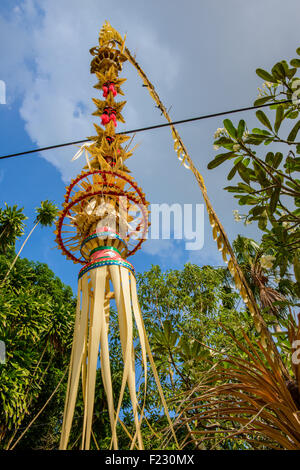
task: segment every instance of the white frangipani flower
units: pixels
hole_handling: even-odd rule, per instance
[[[218,139],[222,134],[226,133],[226,129],[224,128],[218,128],[215,133],[214,136],[215,139]]]
[[[272,255],[262,255],[260,259],[260,263],[263,268],[266,269],[271,269],[273,267],[274,261],[276,257]]]
[[[242,218],[239,214],[238,210],[233,210],[234,218],[235,221],[238,222],[241,220],[242,220]]]

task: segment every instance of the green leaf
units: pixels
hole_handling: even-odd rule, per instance
[[[281,124],[284,117],[284,107],[280,105],[278,106],[277,106],[275,122],[274,127],[276,133],[277,133],[279,129]]]
[[[289,110],[288,110],[284,117],[290,119],[294,119],[298,117],[299,113],[299,111],[291,109]]]
[[[277,207],[278,201],[280,196],[280,192],[281,188],[279,186],[277,189],[276,187],[272,193],[272,195],[270,201],[269,209],[272,215],[274,213]]]
[[[226,119],[223,122],[225,128],[229,134],[229,135],[235,139],[236,139],[237,135],[237,132],[231,121],[232,120]]]
[[[235,165],[244,159],[244,156],[243,155],[238,157],[234,160],[234,165]]]
[[[239,188],[244,188],[246,192],[252,193],[253,191],[253,189],[247,184],[239,182],[238,185]]]
[[[296,49],[296,52],[299,56],[300,54],[300,47],[299,47]]]
[[[209,163],[207,166],[208,169],[212,169],[215,168],[231,157],[235,155],[235,154],[231,152],[227,152],[229,153],[220,154],[215,157],[215,159],[210,162]]]
[[[287,140],[290,142],[294,142],[295,139],[300,128],[300,119],[293,128],[289,135],[288,136]]]
[[[264,125],[269,129],[272,131],[272,127],[268,118],[263,111],[260,110],[256,112],[256,115],[257,117],[263,125]]]
[[[239,205],[252,205],[257,203],[257,199],[254,197],[250,195],[246,195],[244,196],[234,196],[239,198]]]
[[[294,288],[295,292],[298,297],[300,297],[300,283],[296,282],[298,283],[295,283]]]
[[[261,97],[255,100],[254,102],[254,106],[259,106],[264,104],[273,98],[273,96],[264,96],[266,97]]]
[[[295,277],[297,282],[300,283],[300,261],[298,256],[296,255],[294,256],[293,265]]]
[[[273,165],[274,153],[272,152],[268,152],[266,155],[265,160],[267,164],[272,165]]]
[[[234,141],[233,141],[229,144],[224,144],[221,146],[225,147],[223,148],[231,151],[233,151],[233,149]]]
[[[277,83],[277,80],[270,74],[266,71],[262,69],[258,68],[257,70],[256,68],[256,74],[261,78],[266,81],[274,83]]]
[[[274,138],[273,136],[272,138],[265,140],[264,145],[268,145],[273,142]]]
[[[266,228],[268,220],[266,211],[264,211],[261,215],[258,220],[258,227],[262,230],[264,231]]]
[[[254,217],[259,215],[263,213],[265,211],[265,207],[263,206],[255,206],[254,208],[249,211],[253,214]]]
[[[277,169],[281,162],[283,158],[283,154],[280,152],[276,152],[273,162],[273,165],[272,166],[276,169]]]
[[[231,138],[222,136],[223,137],[221,137],[214,142],[215,145],[223,146],[225,144],[230,144],[232,143],[232,139]]]
[[[252,131],[252,135],[256,135],[257,134],[265,136],[271,136],[272,134],[268,131],[257,128],[253,128]]]
[[[247,183],[251,182],[250,181],[250,174],[249,170],[245,167],[243,163],[239,163],[238,168],[238,172],[241,178]]]
[[[240,120],[238,125],[237,134],[237,138],[240,139],[242,138],[245,128],[246,123],[245,122],[244,120]]]
[[[230,180],[234,177],[236,173],[238,168],[238,164],[236,164],[230,171],[227,177],[228,180]]]
[[[290,65],[297,68],[300,67],[300,59],[295,59],[297,58],[293,59],[290,61]]]
[[[281,260],[283,261],[282,262],[280,266],[280,275],[282,278],[285,274],[288,266],[288,259],[286,258]]]
[[[262,135],[258,135],[250,134],[247,138],[247,144],[255,145],[259,145],[264,141],[264,137]]]
[[[289,69],[287,72],[287,77],[290,79],[294,76],[297,71],[297,68],[291,68],[293,69]]]
[[[279,63],[281,63],[286,73],[288,72],[289,68],[288,64],[286,60],[283,60]]]
[[[236,186],[226,186],[228,187],[223,188],[229,192],[240,193],[250,192],[249,191],[244,189],[244,188]]]
[[[266,173],[264,169],[258,164],[254,160],[253,165],[255,173],[255,174],[260,184],[264,187],[269,185],[269,182],[266,176]]]
[[[285,78],[286,74],[285,68],[284,67],[282,63],[278,62],[278,63],[274,65],[272,69],[272,73],[274,77],[280,80]]]
[[[172,328],[172,324],[171,324],[170,320],[165,320],[163,324],[163,326],[166,337],[170,336]]]
[[[290,181],[286,181],[286,183],[285,184],[290,187],[294,190],[297,191],[299,188],[295,182]]]

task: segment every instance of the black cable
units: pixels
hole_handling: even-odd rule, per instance
[[[291,100],[287,100],[279,102],[270,104],[270,103],[254,106],[216,113],[176,121],[159,124],[142,128],[135,129],[117,133],[115,135],[136,133],[160,128],[175,125],[216,117],[236,113],[242,112],[255,109],[264,107],[268,107],[272,105],[276,105],[293,102]],[[62,147],[72,145],[88,142],[91,140],[87,139],[84,139],[82,140],[76,141],[60,144],[49,146],[43,148],[35,149],[18,153],[2,156],[1,155],[0,159],[3,159],[30,154],[43,151]]]

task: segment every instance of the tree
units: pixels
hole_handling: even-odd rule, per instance
[[[44,404],[59,382],[68,364],[73,331],[73,326],[75,310],[75,302],[71,288],[64,286],[61,282],[45,264],[31,262],[25,259],[18,259],[11,274],[12,282],[3,286],[0,292],[0,337],[6,346],[6,363],[0,366],[0,394],[1,448],[12,447],[15,441],[26,426]],[[54,408],[58,421],[61,417],[63,402],[60,395],[60,399]],[[6,269],[7,263],[6,256],[0,255],[0,273]],[[47,413],[42,416],[44,422],[50,420],[52,415]],[[39,437],[38,442],[41,435],[41,429],[37,428]]]
[[[8,270],[2,282],[3,285],[6,281],[17,260],[19,257],[25,245],[35,229],[40,224],[45,227],[46,226],[51,226],[56,218],[58,212],[58,208],[51,202],[47,200],[41,202],[41,206],[36,209],[37,216],[33,227],[24,241],[21,246],[13,261]]]
[[[274,265],[279,266],[282,277],[293,263],[297,284],[295,288],[300,296],[299,270],[300,228],[300,181],[297,177],[297,172],[300,168],[300,142],[297,136],[300,128],[299,109],[300,79],[296,76],[300,63],[300,59],[291,59],[290,65],[284,60],[275,64],[270,73],[260,68],[256,72],[259,77],[266,81],[263,85],[259,98],[255,100],[254,105],[263,105],[269,103],[273,114],[273,120],[260,109],[255,113],[261,127],[257,127],[249,131],[244,120],[240,120],[237,127],[228,119],[224,119],[224,128],[220,128],[216,131],[214,146],[217,151],[221,146],[228,151],[217,155],[207,166],[211,170],[226,161],[234,160],[228,176],[228,181],[239,175],[239,180],[236,186],[227,186],[225,190],[232,192],[242,206],[252,206],[243,217],[246,223],[257,221],[259,227],[264,233],[262,237],[262,246],[266,249],[272,249],[274,257]],[[262,146],[271,146],[269,151],[263,150]],[[300,47],[296,52],[300,56]]]
[[[0,366],[0,402],[2,430],[0,448],[21,450],[58,449],[67,385],[67,377],[73,334],[76,303],[71,288],[64,285],[45,264],[35,263],[19,258],[11,275],[11,282],[1,289],[0,296],[0,337],[6,344],[7,363]],[[106,398],[100,369],[98,369],[97,376],[93,430],[95,439],[92,443],[92,449],[103,448],[110,449],[110,423]],[[118,320],[115,312],[111,311],[110,352],[112,359],[112,374],[114,395],[118,395],[122,379],[122,355],[118,337]],[[70,438],[70,448],[80,449],[82,429],[83,408],[82,390],[79,390],[79,398],[76,405],[74,422]],[[129,447],[130,440],[121,428],[120,447],[125,449]],[[123,413],[130,409],[129,393],[125,391]],[[7,261],[3,255],[0,259],[0,274],[5,269]],[[131,430],[131,417],[128,412],[127,427]]]
[[[267,320],[268,325],[274,324],[275,331],[281,331],[279,326],[280,320],[286,320],[288,316],[289,311],[287,307],[296,301],[294,290],[295,284],[287,273],[281,279],[278,267],[274,267],[273,263],[275,259],[275,257],[270,250],[266,251],[258,244],[254,240],[238,235],[233,243],[233,247],[237,260],[254,295],[261,307],[264,316]]]
[[[278,135],[284,120],[297,119],[300,108],[294,94],[296,89],[298,96],[300,80],[294,77],[300,65],[300,59],[292,59],[290,63],[291,69],[285,60],[275,64],[270,73],[257,68],[257,75],[267,81],[263,86],[263,90],[255,105],[270,103],[270,109],[276,109],[274,122],[261,110],[257,111],[256,116],[266,129],[254,128],[250,133],[243,119],[236,128],[229,119],[224,119],[224,128],[219,128],[215,134],[215,150],[223,147],[229,151],[218,155],[207,166],[210,170],[227,161],[235,159],[228,175],[228,181],[238,175],[241,180],[234,186],[226,186],[226,190],[233,193],[240,205],[251,206],[247,214],[240,216],[235,210],[235,219],[244,219],[246,224],[256,220],[263,234],[260,246],[248,238],[238,237],[234,245],[238,261],[254,293],[258,294],[262,308],[279,316],[280,303],[284,303],[289,312],[283,323],[284,329],[277,332],[277,350],[285,364],[287,375],[279,366],[278,357],[274,357],[264,344],[258,339],[257,344],[245,333],[241,342],[231,331],[224,329],[234,340],[240,352],[223,357],[223,364],[228,364],[225,369],[222,364],[214,370],[213,384],[200,384],[197,391],[197,397],[187,404],[197,410],[193,417],[198,424],[192,435],[202,443],[211,441],[211,435],[201,428],[201,421],[211,420],[220,438],[212,448],[220,445],[229,438],[240,436],[253,448],[300,449],[300,429],[299,425],[300,389],[299,361],[295,349],[299,342],[299,320],[293,311],[293,296],[300,293],[299,274],[300,222],[300,180],[294,175],[300,167],[300,143],[296,139],[300,126],[300,120],[292,125],[286,138]],[[276,289],[269,286],[266,272],[269,268],[279,276],[281,285]],[[271,145],[272,151],[258,153],[252,146]],[[294,265],[295,284],[288,277],[289,267]],[[279,151],[279,145],[287,148],[285,155]],[[187,423],[183,408],[181,422]],[[278,104],[284,97],[288,101]],[[296,51],[300,56],[300,47]]]
[[[228,355],[224,361],[225,367],[219,367],[211,373],[210,383],[201,383],[196,387],[195,396],[188,400],[184,405],[179,416],[180,425],[187,424],[192,419],[197,424],[188,437],[198,440],[199,445],[210,445],[210,449],[222,449],[226,442],[235,442],[239,437],[248,449],[277,449],[300,450],[300,424],[299,420],[300,406],[300,392],[299,388],[300,360],[293,361],[290,353],[288,359],[289,367],[292,371],[296,380],[285,381],[279,369],[267,348],[258,341],[257,345],[245,335],[243,344],[233,337],[240,351],[246,353],[246,359],[236,355]],[[300,326],[291,325],[288,332],[291,345],[295,341],[300,342]],[[186,417],[185,408],[194,410],[193,417]],[[211,430],[203,429],[202,422],[211,422]],[[214,434],[209,433],[213,428]],[[299,349],[297,354],[299,358]]]
[[[11,237],[3,240],[3,249],[7,256],[0,256],[0,275],[6,271],[9,265],[10,283],[3,283],[0,293],[0,338],[6,344],[6,363],[0,367],[0,401],[1,405],[0,420],[0,447],[7,449],[58,449],[66,391],[68,366],[74,326],[75,302],[71,289],[62,283],[45,264],[30,262],[19,257],[23,247],[38,224],[45,226],[51,225],[58,210],[50,201],[44,201],[36,211],[37,215],[34,226],[24,242],[17,256],[14,252],[14,243],[19,232],[11,230]],[[109,436],[110,432],[108,409],[101,376],[100,368],[97,373],[96,409],[94,416],[95,436],[94,447],[109,448],[110,442]],[[118,341],[118,331],[116,314],[111,311],[111,353],[115,360],[112,365],[113,377],[113,385],[116,393],[121,386],[122,356]],[[74,448],[78,448],[82,429],[81,422],[83,415],[82,394],[77,405],[75,424],[72,429],[71,440]],[[2,219],[3,223],[9,221],[9,227],[13,226],[11,212],[10,207]],[[121,442],[124,448],[128,448],[128,437],[124,431]],[[129,394],[125,392],[124,401],[125,410],[130,405]],[[23,213],[14,206],[12,213],[19,217]]]
[[[185,393],[189,394],[189,400],[195,397],[194,389],[207,378],[218,363],[223,363],[223,354],[238,350],[229,335],[224,334],[221,323],[225,324],[238,338],[242,338],[242,329],[246,330],[251,338],[258,338],[250,316],[247,311],[239,307],[239,296],[229,282],[230,276],[226,268],[201,267],[187,263],[182,270],[169,270],[163,273],[159,266],[154,266],[148,271],[137,276],[139,297],[147,332],[161,381],[171,412],[176,418],[185,401]],[[163,430],[168,427],[164,417],[157,414],[159,399],[153,380],[149,380],[149,391],[147,395],[146,413],[151,424],[159,438],[150,434],[149,446],[155,445],[160,449],[172,442]],[[186,425],[177,428],[178,437],[181,441],[193,430],[194,423],[192,419]],[[186,417],[193,414],[192,410],[185,410]],[[195,448],[196,444],[193,440],[189,448]],[[210,423],[202,422],[203,429]]]

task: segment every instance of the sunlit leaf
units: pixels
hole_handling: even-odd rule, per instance
[[[231,121],[232,120],[226,119],[223,122],[225,128],[229,134],[229,135],[235,139],[236,139],[237,135],[237,132]]]
[[[215,168],[230,158],[235,155],[235,154],[231,152],[227,152],[229,153],[221,154],[217,155],[214,160],[211,161],[207,166],[208,169],[212,169]]]
[[[261,78],[266,81],[274,83],[277,83],[277,80],[270,74],[266,71],[260,68],[259,68],[257,69],[256,70],[256,74]]]
[[[266,127],[272,131],[272,127],[268,118],[263,111],[259,110],[256,113],[257,118],[259,119],[262,124],[266,126]]]
[[[296,141],[295,140],[295,139],[300,128],[300,119],[295,125],[292,130],[288,136],[287,140],[290,142]]]

